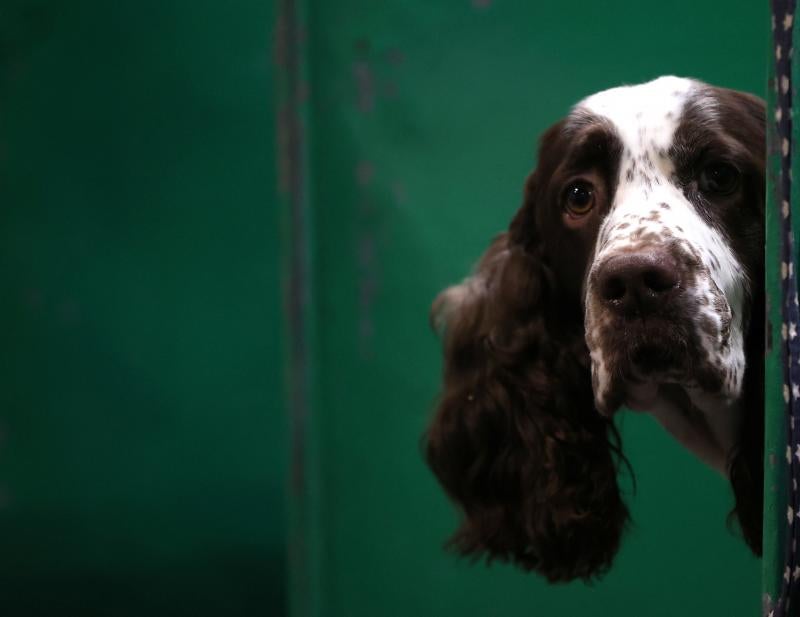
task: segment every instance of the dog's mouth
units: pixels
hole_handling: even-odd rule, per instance
[[[677,331],[661,329],[646,336],[628,332],[619,337],[613,355],[606,356],[607,373],[605,387],[595,391],[597,408],[605,415],[611,415],[622,407],[638,411],[650,411],[656,402],[666,399],[685,399],[688,393],[693,399],[700,394],[712,396],[724,395],[722,373],[709,363],[697,360],[704,357],[696,339],[684,337]]]
[[[591,293],[586,322],[587,344],[591,353],[593,385],[597,409],[605,415],[611,415],[621,407],[644,410],[659,397],[659,389],[666,385],[677,385],[689,392],[694,399],[699,395],[735,399],[740,393],[744,370],[744,359],[741,338],[731,335],[730,312],[721,307],[693,302],[688,296],[681,302],[673,302],[654,307],[650,313],[633,315],[616,312],[602,306]]]
[[[615,331],[612,344],[613,355],[608,358],[609,370],[606,394],[599,408],[609,416],[623,406],[636,410],[647,411],[659,397],[664,386],[691,386],[692,348],[685,333],[676,325],[665,320],[652,320],[648,322],[628,323]]]
[[[692,344],[688,335],[680,325],[671,320],[661,319],[652,319],[647,321],[643,320],[630,321],[622,324],[617,333],[615,346],[618,350],[616,361],[618,366],[619,376],[628,381],[636,381],[669,378],[673,381],[682,377],[690,371]]]
[[[673,336],[652,338],[634,342],[627,347],[627,366],[621,367],[626,375],[633,375],[641,379],[653,376],[670,375],[677,377],[687,372],[688,368],[687,346],[683,340]]]

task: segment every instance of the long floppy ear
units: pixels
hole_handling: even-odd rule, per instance
[[[611,422],[600,415],[594,405],[580,304],[568,305],[536,237],[535,210],[541,184],[542,164],[526,185],[526,197],[508,232],[496,238],[469,279],[442,292],[433,303],[433,319],[444,335],[444,383],[440,401],[426,435],[426,461],[450,497],[461,507],[463,518],[449,545],[463,554],[507,561],[542,574],[551,582],[594,578],[609,569],[629,517],[617,484],[617,464],[621,456],[618,434]]]
[[[743,538],[756,556],[762,555],[764,458],[764,328],[764,314],[765,298],[763,290],[763,279],[755,283],[760,285],[759,292],[754,294],[750,329],[747,336],[746,355],[750,363],[746,369],[744,380],[743,405],[745,410],[739,441],[728,462],[728,473],[735,499],[735,506],[728,521],[735,515],[741,529]]]
[[[760,257],[750,269],[752,296],[750,303],[749,325],[746,337],[745,355],[747,359],[742,400],[744,415],[739,441],[728,462],[728,473],[735,497],[735,507],[731,514],[736,516],[747,544],[756,555],[762,555],[764,424],[764,363],[765,341],[765,306],[763,248],[764,242],[764,224],[752,226],[748,229],[752,246],[748,252]],[[747,199],[758,207],[762,222],[765,208],[765,131],[766,125],[764,100],[750,94],[731,90],[720,89],[723,113],[735,112],[736,122],[731,122],[736,138],[752,152],[759,168],[759,177],[754,179]]]

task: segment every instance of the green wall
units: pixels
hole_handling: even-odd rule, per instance
[[[732,500],[726,482],[672,442],[648,416],[629,414],[620,419],[627,453],[636,471],[639,493],[629,498],[635,522],[610,576],[592,587],[579,584],[552,587],[502,565],[471,565],[441,551],[441,544],[455,524],[455,514],[421,461],[418,443],[437,391],[440,366],[438,344],[426,325],[428,306],[438,289],[463,277],[495,233],[504,227],[520,202],[522,182],[534,163],[535,138],[586,94],[625,82],[639,82],[663,74],[693,76],[721,85],[764,93],[769,25],[767,3],[700,0],[657,3],[611,1],[588,3],[484,1],[437,2],[341,0],[308,2],[308,46],[311,87],[311,203],[314,219],[316,428],[321,509],[318,513],[320,614],[347,617],[449,615],[612,615],[617,616],[754,615],[759,613],[759,563],[724,525]]]
[[[4,615],[281,615],[285,601],[284,529],[285,421],[281,413],[280,298],[275,173],[272,34],[275,10],[270,2],[142,1],[134,2],[3,0],[0,9],[0,378],[0,612]]]
[[[0,598],[3,615],[282,615],[285,602],[284,479],[289,452],[284,415],[286,318],[281,309],[287,259],[276,192],[275,7],[272,2],[4,0],[0,6],[0,330]],[[303,42],[308,52],[308,152],[313,261],[311,447],[312,511],[303,516],[310,578],[293,577],[293,599],[314,593],[310,605],[326,616],[529,615],[754,615],[759,609],[758,563],[723,526],[730,499],[725,482],[695,462],[644,416],[626,415],[622,428],[640,488],[630,500],[636,522],[612,573],[599,584],[551,587],[506,567],[461,563],[440,549],[456,517],[420,460],[419,440],[438,388],[439,345],[426,326],[429,301],[442,286],[460,279],[516,208],[538,135],[584,95],[609,86],[674,73],[762,93],[768,37],[767,6],[751,2],[569,3],[509,1],[309,0]]]

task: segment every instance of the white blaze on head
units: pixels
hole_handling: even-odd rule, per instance
[[[679,124],[681,113],[687,100],[701,83],[693,80],[671,76],[665,76],[643,84],[617,87],[597,93],[585,99],[577,105],[575,109],[584,109],[598,116],[605,117],[612,122],[624,144],[628,146],[639,144],[643,130],[646,138],[660,148],[667,149],[671,145],[673,136]]]

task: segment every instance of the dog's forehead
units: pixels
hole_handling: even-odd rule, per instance
[[[647,144],[652,147],[666,149],[670,147],[675,132],[680,124],[683,111],[686,105],[697,93],[702,84],[695,80],[671,76],[665,76],[643,84],[617,87],[597,93],[586,98],[573,108],[572,117],[579,117],[586,114],[604,118],[610,121],[624,145],[634,149],[646,139]]]

